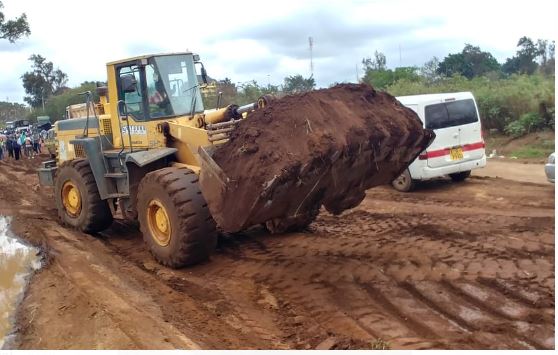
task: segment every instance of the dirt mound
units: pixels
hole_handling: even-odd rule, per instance
[[[426,147],[433,137],[433,132],[422,129],[422,123],[413,111],[404,107],[389,94],[376,91],[368,85],[344,84],[335,87],[297,95],[288,96],[273,102],[265,108],[255,111],[239,124],[228,142],[218,147],[213,155],[213,159],[222,170],[226,178],[225,184],[219,187],[210,171],[202,169],[200,181],[205,198],[216,221],[225,231],[237,231],[252,225],[276,219],[295,219],[311,215],[323,204],[328,211],[337,214],[360,203],[364,197],[366,189],[390,182]]]

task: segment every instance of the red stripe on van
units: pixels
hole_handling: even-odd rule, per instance
[[[450,152],[450,148],[443,148],[445,149],[441,149],[427,152],[419,155],[419,160],[424,160],[432,158],[441,157],[446,156],[444,155],[449,155]],[[466,144],[462,146],[462,150],[465,151],[469,151],[486,148],[485,147],[485,145],[484,141],[480,141],[482,142],[478,142],[470,144]]]

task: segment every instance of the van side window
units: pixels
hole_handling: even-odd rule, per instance
[[[462,125],[477,122],[478,118],[474,102],[471,98],[466,100],[461,100],[425,106],[425,127],[429,129],[438,129]]]
[[[448,127],[443,125],[448,121],[448,113],[445,104],[441,103],[442,104],[437,104],[425,106],[425,128],[430,129],[436,129],[446,127]]]

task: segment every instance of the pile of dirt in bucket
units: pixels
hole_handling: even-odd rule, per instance
[[[432,140],[434,136],[432,131],[423,129],[421,121],[413,111],[403,106],[392,95],[377,91],[365,84],[342,84],[334,87],[301,94],[285,96],[272,102],[264,108],[255,111],[242,121],[231,135],[230,140],[216,149],[212,157],[227,178],[222,184],[217,184],[211,171],[202,169],[200,183],[211,212],[220,227],[227,231],[237,231],[252,225],[274,220],[307,220],[323,205],[330,213],[339,214],[344,210],[358,205],[364,197],[367,189],[390,182],[402,172]]]

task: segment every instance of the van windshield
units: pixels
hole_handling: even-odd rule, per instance
[[[442,103],[425,106],[425,127],[428,129],[437,129],[462,125],[476,122],[478,121],[478,117],[475,105],[473,99],[468,99],[466,100],[462,100]]]

